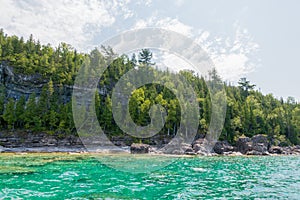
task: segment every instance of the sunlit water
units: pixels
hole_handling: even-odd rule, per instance
[[[258,198],[281,199],[300,199],[300,156],[248,157],[202,157],[180,158],[171,164],[161,169],[147,173],[131,173],[119,171],[102,164],[99,160],[89,155],[47,154],[30,154],[24,155],[0,154],[0,199],[20,198],[25,199],[39,199],[43,198],[52,199],[213,199],[254,199]],[[146,163],[151,163],[156,159],[162,159],[158,157],[151,157],[123,155],[121,161],[136,159]],[[130,162],[124,162],[127,169]],[[113,159],[114,155],[109,157]]]

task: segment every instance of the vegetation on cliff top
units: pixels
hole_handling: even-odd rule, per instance
[[[44,85],[40,94],[32,93],[28,99],[23,96],[17,99],[7,98],[5,83],[1,83],[0,100],[0,129],[5,130],[28,130],[58,132],[66,134],[76,134],[72,114],[71,102],[64,102],[61,97],[63,90],[61,89],[63,85],[72,85],[78,71],[85,59],[92,61],[96,59],[104,59],[114,54],[110,48],[103,48],[101,52],[96,49],[89,54],[79,53],[69,45],[62,43],[56,48],[46,45],[41,45],[39,41],[35,41],[32,36],[26,41],[16,36],[8,36],[0,29],[0,61],[8,62],[16,73],[25,74],[41,74],[49,83]],[[300,106],[292,97],[286,100],[274,98],[271,94],[265,95],[255,90],[255,86],[243,77],[237,86],[225,85],[227,96],[227,109],[225,122],[221,137],[222,140],[227,140],[232,143],[241,135],[251,136],[258,134],[266,134],[275,145],[282,145],[299,144],[300,128]],[[142,50],[136,59],[135,54],[130,58],[125,55],[120,56],[112,62],[99,82],[99,88],[107,88],[107,92],[96,95],[95,103],[100,125],[109,136],[120,136],[124,134],[114,122],[112,113],[111,90],[123,74],[134,67],[149,67],[156,73],[156,69],[152,68],[152,53],[147,50]],[[180,107],[173,93],[165,87],[153,83],[139,88],[132,95],[129,103],[130,115],[138,125],[148,125],[150,118],[148,112],[152,104],[160,104],[166,109],[168,114],[165,125],[160,134],[171,137],[176,133],[180,123]],[[211,106],[209,93],[204,78],[196,75],[191,71],[181,71],[180,74],[184,76],[197,93],[197,98],[200,108],[200,117],[198,134],[206,135],[208,129],[211,115]],[[212,78],[219,78],[214,70]],[[171,72],[165,71],[166,76]],[[177,87],[184,87],[182,84]]]

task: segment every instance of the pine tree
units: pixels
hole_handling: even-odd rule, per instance
[[[37,114],[36,103],[36,94],[34,93],[33,92],[30,96],[28,102],[27,100],[24,116],[25,128],[28,129],[33,127],[35,123],[36,119],[34,118]]]
[[[141,65],[148,66],[154,65],[156,64],[151,62],[152,58],[152,52],[148,49],[142,49],[142,50],[139,54],[139,62]]]
[[[16,106],[15,112],[16,116],[16,123],[17,127],[22,128],[24,124],[24,117],[25,107],[26,101],[25,96],[21,96],[19,100],[17,101]]]
[[[8,128],[9,130],[13,130],[14,129],[15,121],[16,123],[15,107],[15,102],[11,97],[6,105],[3,115],[3,119],[7,122]]]

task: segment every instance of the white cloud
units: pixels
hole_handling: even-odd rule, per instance
[[[127,22],[129,18],[134,19],[138,18],[137,11],[133,7],[140,4],[148,7],[152,7],[152,0],[142,1],[142,0],[131,2],[131,0],[91,0],[87,1],[67,0],[46,1],[34,0],[26,0],[22,1],[14,0],[0,0],[0,11],[1,15],[0,22],[0,28],[4,28],[4,31],[9,34],[14,34],[28,38],[31,33],[43,43],[49,43],[56,47],[61,42],[65,42],[70,44],[81,51],[85,51],[95,46],[96,36],[98,36],[114,27],[113,34],[117,31],[129,27],[123,27],[123,22]],[[226,80],[234,81],[255,69],[256,62],[252,56],[258,49],[258,46],[253,39],[247,29],[241,28],[237,22],[233,27],[235,34],[230,36],[219,36],[207,30],[199,30],[185,24],[176,18],[164,17],[166,18],[158,17],[159,13],[153,12],[151,17],[144,19],[139,17],[134,26],[135,28],[150,27],[159,27],[175,31],[194,39],[199,43],[204,50],[208,52],[220,74]],[[176,65],[176,69],[182,68],[186,68],[187,63],[165,54],[161,57],[168,66]],[[177,0],[175,5],[180,6],[185,2],[182,0]]]
[[[171,71],[177,72],[181,70],[190,69],[192,68],[192,66],[189,62],[178,56],[170,53],[168,52],[154,52],[154,56],[153,59],[159,69],[163,69],[164,70],[167,68]]]
[[[241,77],[255,70],[255,69],[260,62],[252,56],[259,50],[259,46],[253,39],[249,33],[247,29],[244,29],[239,26],[240,25],[234,24],[235,33],[233,36],[221,37],[211,37],[206,34],[199,36],[196,40],[208,53],[213,61],[218,71],[224,80],[237,81]]]
[[[125,6],[130,2],[128,0],[122,1],[100,1],[96,0],[86,1],[67,0],[45,1],[35,0],[31,1],[3,0],[1,1],[0,12],[1,13],[0,24],[8,34],[14,34],[28,38],[31,33],[43,43],[51,43],[52,45],[56,45],[61,42],[65,42],[71,44],[82,51],[89,45],[95,34],[101,32],[101,30],[114,24],[117,15],[121,15],[125,18],[129,18],[133,15],[132,11]]]
[[[176,32],[180,33],[187,36],[191,37],[192,35],[193,28],[187,25],[186,25],[175,18],[175,19],[169,17],[161,19],[160,19],[156,17],[151,17],[147,20],[143,20],[143,19],[137,21],[135,25],[135,28],[154,27],[159,27],[163,28]]]
[[[180,7],[185,3],[185,0],[175,0],[175,6]]]
[[[255,54],[259,48],[259,46],[252,38],[247,29],[241,28],[236,22],[233,27],[235,34],[231,36],[214,36],[208,31],[199,30],[185,24],[176,19],[169,18],[159,19],[156,17],[152,17],[147,20],[138,20],[134,28],[153,27],[160,27],[174,31],[195,39],[196,42],[208,53],[221,77],[225,80],[232,81],[237,81],[241,77],[255,70],[258,61],[254,59],[253,54]],[[161,57],[162,61],[160,61],[161,65],[165,65],[173,68],[173,70],[177,71],[181,69],[191,68],[190,64],[174,55],[163,54]]]
[[[139,5],[144,5],[148,7],[152,4],[152,0],[139,0],[141,1],[136,1],[136,4]]]

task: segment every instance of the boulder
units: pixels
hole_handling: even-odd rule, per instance
[[[167,145],[160,149],[161,152],[167,154],[175,154],[180,155],[184,154],[193,155],[195,154],[191,144],[183,143],[178,143],[177,141],[173,142],[173,141]]]
[[[237,150],[240,152],[244,154],[248,153],[247,152],[252,150],[252,143],[250,138],[248,137],[239,137],[237,143],[236,142]]]
[[[251,139],[253,143],[261,143],[267,146],[269,142],[268,141],[267,137],[265,135],[259,134],[254,136],[251,138]]]
[[[267,155],[269,154],[268,149],[269,142],[268,141],[267,136],[259,134],[260,135],[256,135],[251,138],[252,144],[252,148],[254,151],[258,151],[259,152],[263,155]]]
[[[281,147],[282,151],[282,154],[286,155],[290,155],[293,154],[292,148],[288,146],[286,147]]]
[[[204,138],[199,138],[201,139],[198,139],[194,141],[193,141],[192,145],[201,144],[202,144],[206,141],[205,140]]]
[[[224,154],[226,152],[232,152],[234,151],[234,147],[230,145],[227,141],[218,141],[215,145],[213,149],[215,153],[220,154]]]
[[[196,154],[193,148],[191,147],[189,147],[185,149],[185,154],[190,155],[196,155]]]
[[[252,143],[252,149],[259,152],[263,153],[268,151],[267,146],[265,144],[261,143]]]
[[[282,147],[276,146],[272,146],[268,151],[270,152],[268,153],[275,154],[282,154],[283,152],[283,151]]]
[[[130,147],[130,152],[133,154],[144,154],[149,153],[150,149],[150,146],[146,144],[141,144],[133,143]]]
[[[292,148],[293,154],[299,155],[300,153],[300,145],[297,145]]]
[[[183,143],[180,145],[180,149],[186,154],[189,154],[192,153],[190,154],[194,153],[194,149],[193,149],[191,144]]]
[[[210,155],[212,153],[212,149],[210,149],[208,143],[207,145],[207,141],[205,139],[201,138],[202,139],[198,139],[193,142],[192,147],[195,153],[199,155],[204,155],[202,156]]]
[[[249,137],[240,137],[237,142],[237,150],[242,153],[244,154],[251,155],[268,155],[268,140],[266,136],[260,134],[254,136],[250,139]]]

